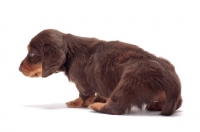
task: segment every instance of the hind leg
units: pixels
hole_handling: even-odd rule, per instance
[[[137,95],[139,88],[137,82],[133,82],[133,81],[134,80],[129,78],[134,78],[133,76],[134,74],[128,72],[128,73],[125,72],[117,86],[108,99],[106,103],[94,103],[89,106],[92,109],[98,112],[109,114],[120,115],[120,114],[124,114],[127,109],[130,110],[131,106],[133,105],[137,105],[137,103],[134,103],[141,99],[137,98],[140,97]]]
[[[111,95],[108,99],[106,103],[100,102],[94,103],[89,106],[92,109],[98,112],[109,114],[120,115],[120,114],[124,114],[127,108],[131,107],[131,104],[129,100],[129,96],[131,96],[131,88],[126,82],[120,81],[118,85],[115,89]]]
[[[140,61],[126,68],[123,73],[120,81],[108,100],[108,102],[104,103],[95,103],[91,105],[90,104],[90,108],[98,112],[110,114],[124,114],[127,109],[130,110],[132,105],[133,106],[137,106],[138,108],[142,108],[143,103],[148,103],[153,101],[154,100],[154,96],[158,94],[162,90],[163,78],[163,69],[161,65],[158,62],[154,61]]]

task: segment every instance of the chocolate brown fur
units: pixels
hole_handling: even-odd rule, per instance
[[[64,71],[70,81],[74,82],[79,92],[79,97],[73,101],[66,103],[70,107],[86,107],[90,106],[90,108],[101,113],[114,114],[124,114],[126,110],[130,110],[132,106],[136,106],[141,109],[144,104],[146,104],[146,110],[157,111],[161,111],[161,115],[171,115],[180,107],[182,102],[181,95],[181,84],[178,76],[175,71],[174,67],[170,62],[163,58],[159,58],[154,55],[147,52],[135,45],[130,44],[118,41],[105,41],[92,38],[86,38],[62,33],[56,30],[48,29],[50,30],[45,30],[36,35],[31,41],[29,45],[29,52],[26,58],[22,62],[20,66],[20,71],[22,71],[24,75],[34,77],[41,75],[37,71],[33,72],[29,67],[40,66],[40,72],[42,72],[42,77],[46,77],[58,71]],[[34,56],[30,55],[34,52]],[[31,73],[29,75],[27,71]]]

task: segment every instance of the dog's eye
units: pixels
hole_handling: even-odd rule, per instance
[[[29,53],[29,55],[32,59],[35,55],[34,53]]]

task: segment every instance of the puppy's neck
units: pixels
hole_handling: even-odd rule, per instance
[[[94,38],[87,38],[83,37],[75,36],[71,34],[64,34],[64,35],[63,39],[64,43],[63,47],[65,52],[66,53],[73,56],[76,55],[78,55],[83,53],[85,53],[83,54],[88,53],[92,51],[99,40],[98,40]]]

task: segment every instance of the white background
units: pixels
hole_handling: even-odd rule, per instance
[[[0,67],[1,71],[0,76],[0,132],[41,132],[104,131],[145,131],[161,131],[165,132],[180,131],[187,130],[185,131],[199,132],[200,116],[199,112],[200,90],[200,81],[199,77],[200,71],[200,10],[200,0],[142,0],[138,1],[130,0],[99,0],[98,2],[94,0],[66,0],[60,1],[58,0],[52,1],[4,0],[0,0]],[[133,108],[131,113],[119,116],[107,115],[94,112],[88,108],[84,109],[73,109],[64,107],[65,102],[72,100],[78,97],[78,93],[73,83],[69,83],[63,73],[55,74],[47,78],[42,78],[34,79],[23,76],[18,70],[19,64],[23,60],[27,53],[27,46],[31,38],[39,32],[49,28],[56,29],[66,33],[87,37],[94,37],[105,40],[118,40],[138,45],[144,49],[154,54],[169,59],[174,65],[182,83],[182,89],[183,105],[173,116],[169,117],[160,116],[158,112],[139,111]]]

